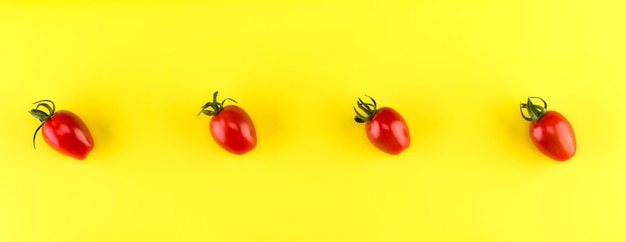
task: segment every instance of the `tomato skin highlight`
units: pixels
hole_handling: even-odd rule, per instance
[[[211,134],[215,141],[224,149],[234,154],[241,155],[250,151],[256,147],[257,143],[257,139],[255,127],[249,115],[241,108],[239,106],[229,105],[220,110],[217,114],[213,115],[210,122],[210,128]]]
[[[566,161],[575,155],[577,146],[574,132],[572,127],[568,120],[561,114],[555,111],[548,111],[536,121],[532,121],[529,127],[529,131],[531,139],[535,146],[545,155],[557,161]]]
[[[94,147],[94,142],[91,134],[84,122],[75,114],[69,111],[62,110],[54,113],[46,120],[42,127],[42,134],[44,139],[49,146],[63,154],[83,161]]]
[[[381,150],[389,154],[396,155],[400,153],[410,146],[410,136],[407,124],[401,115],[393,109],[388,107],[384,107],[379,109],[378,109],[371,119],[366,123],[365,127],[368,138],[372,144]]]

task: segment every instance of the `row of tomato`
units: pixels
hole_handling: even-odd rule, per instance
[[[81,160],[85,159],[94,146],[94,141],[86,125],[76,114],[65,110],[57,111],[54,103],[48,99],[33,103],[37,105],[29,112],[41,122],[34,135],[33,142],[34,147],[37,133],[41,128],[45,142],[59,152],[68,156]],[[557,111],[547,111],[547,103],[539,97],[529,97],[526,102],[520,105],[520,111],[523,118],[530,122],[530,138],[540,152],[557,161],[565,161],[571,158],[576,152],[576,142],[574,132],[568,120]],[[246,153],[255,148],[257,143],[256,131],[252,120],[245,110],[236,105],[223,105],[227,101],[238,103],[234,99],[226,98],[221,101],[217,100],[218,92],[214,92],[213,100],[203,105],[199,114],[204,114],[212,117],[210,121],[210,131],[213,138],[222,148],[234,154],[241,155]],[[353,107],[356,114],[354,120],[359,123],[364,123],[368,139],[378,149],[392,155],[398,155],[410,146],[410,136],[407,124],[403,117],[395,110],[389,107],[378,108],[376,101],[368,96],[370,103],[358,98],[357,107]],[[534,104],[532,100],[541,101],[542,105]]]

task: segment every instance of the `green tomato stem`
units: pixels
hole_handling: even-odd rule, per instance
[[[539,120],[547,111],[547,103],[542,98],[538,97],[528,97],[526,103],[520,103],[520,112],[522,116],[525,120],[534,122],[535,121]],[[543,106],[537,105],[533,103],[531,99],[536,99],[540,100],[543,104]],[[525,108],[529,116],[525,116],[524,110]]]
[[[37,105],[32,109],[29,112],[32,116],[38,119],[41,123],[36,130],[33,136],[33,148],[36,149],[35,141],[36,139],[37,134],[42,127],[49,118],[55,113],[56,109],[56,107],[53,101],[49,100],[42,100],[32,103]],[[39,110],[39,107],[43,107],[47,109],[48,113],[45,112],[41,110]]]
[[[375,100],[371,97],[367,95],[364,95],[370,99],[372,103],[368,103],[364,102],[361,98],[358,98],[357,105],[357,107],[366,115],[362,115],[354,106],[353,108],[356,114],[354,118],[355,121],[359,123],[364,123],[369,121],[376,113],[377,109],[377,105]]]
[[[223,109],[225,101],[229,100],[235,103],[237,103],[238,102],[230,98],[226,98],[220,102],[217,101],[218,91],[215,91],[213,95],[213,100],[210,102],[208,102],[202,106],[201,107],[201,111],[196,115],[204,114],[208,116],[212,116],[217,114]],[[213,110],[205,110],[210,107]]]

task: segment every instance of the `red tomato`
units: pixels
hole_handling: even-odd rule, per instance
[[[525,116],[522,111],[522,115],[526,120],[531,121],[529,131],[531,139],[535,146],[545,155],[557,161],[565,161],[573,157],[576,152],[576,141],[574,132],[572,127],[568,120],[562,115],[555,111],[546,111],[547,105],[543,99],[535,97],[529,97],[526,104],[521,104],[520,110],[526,108],[530,117]],[[542,106],[536,105],[532,103],[531,98],[536,98],[542,101],[545,104]]]
[[[381,150],[389,154],[395,155],[399,154],[404,150],[410,146],[410,136],[407,124],[401,115],[393,109],[388,107],[377,109],[375,100],[368,96],[371,99],[372,103],[365,103],[359,98],[357,105],[367,116],[361,115],[354,107],[355,113],[356,111],[355,121],[359,123],[366,123],[365,127],[368,138],[372,144]]]
[[[33,147],[35,144],[35,138],[38,131],[42,129],[43,137],[47,144],[61,153],[74,158],[81,160],[85,159],[94,146],[94,141],[87,127],[81,119],[72,112],[63,110],[55,112],[55,107],[53,102],[48,100],[42,100],[33,104],[37,104],[36,108],[29,111],[31,115],[39,119],[42,123],[37,129],[33,138]],[[50,113],[45,113],[37,108],[44,106]]]
[[[212,117],[210,123],[210,132],[215,141],[224,149],[234,154],[241,155],[248,152],[256,147],[257,141],[255,127],[249,115],[240,107],[231,105],[227,106],[223,105],[226,100],[230,100],[236,103],[237,102],[229,98],[225,99],[221,102],[217,102],[217,96],[218,92],[214,92],[213,101],[205,104],[202,108],[201,113]],[[214,110],[205,110],[210,107]]]

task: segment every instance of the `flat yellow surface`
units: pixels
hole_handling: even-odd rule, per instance
[[[0,242],[221,241],[446,241],[483,242],[626,241],[626,104],[626,2],[618,0],[574,1],[248,1],[236,0],[201,3],[190,1],[76,2],[15,1],[0,3],[0,99],[2,106],[0,125]],[[56,153],[38,136],[39,149],[33,150],[30,139],[39,122],[26,113],[40,99],[54,99],[58,108],[74,111],[88,124],[97,146],[85,161],[77,161]],[[561,164],[542,156],[532,145],[517,106],[529,95],[541,96],[570,120],[576,132],[579,149],[574,158]],[[259,139],[257,148],[242,157],[223,151],[211,138],[208,129],[209,117],[195,115],[215,90],[238,101],[255,122]],[[380,105],[396,108],[408,122],[413,145],[399,156],[386,155],[373,147],[366,138],[363,126],[354,122],[352,107],[364,93],[375,97]]]

